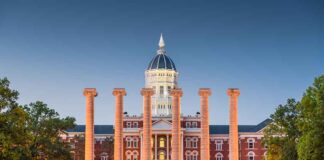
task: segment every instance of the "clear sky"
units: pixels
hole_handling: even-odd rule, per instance
[[[292,97],[300,99],[305,89],[312,84],[314,77],[324,74],[324,4],[322,0],[288,1],[283,0],[261,1],[218,1],[214,2],[182,1],[175,2],[167,1],[134,1],[130,2],[112,1],[88,1],[66,0],[26,1],[5,0],[0,2],[0,77],[8,77],[12,83],[12,87],[21,93],[19,102],[26,104],[40,99],[64,116],[75,116],[79,125],[85,123],[85,99],[82,93],[84,87],[95,87],[100,95],[95,100],[95,124],[114,124],[114,98],[111,90],[116,87],[125,87],[128,93],[125,99],[125,110],[132,114],[142,114],[142,98],[139,91],[144,85],[144,71],[156,52],[160,33],[163,33],[166,44],[167,54],[173,59],[180,74],[179,84],[184,92],[182,100],[182,112],[186,115],[199,111],[199,103],[198,88],[203,87],[210,87],[213,93],[210,99],[210,124],[228,124],[229,99],[226,93],[227,88],[234,87],[240,88],[241,92],[239,99],[239,124],[256,124],[264,120],[274,111],[276,106],[286,102],[286,99]]]

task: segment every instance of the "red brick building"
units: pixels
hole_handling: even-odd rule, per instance
[[[87,125],[79,125],[75,128],[67,131],[68,135],[61,138],[71,141],[74,150],[73,155],[75,159],[83,159],[86,151],[93,152],[94,159],[99,160],[153,160],[175,160],[179,159],[188,160],[203,160],[207,159],[216,160],[234,160],[238,159],[243,160],[261,160],[265,158],[267,149],[260,143],[263,137],[262,131],[270,121],[266,120],[256,125],[237,125],[237,102],[239,94],[239,89],[229,89],[228,94],[230,98],[230,125],[209,125],[208,98],[211,94],[211,90],[204,88],[199,90],[199,94],[201,101],[200,111],[195,115],[183,116],[180,112],[180,103],[182,94],[182,90],[178,88],[178,78],[179,74],[173,61],[166,54],[164,41],[161,35],[157,54],[151,61],[145,73],[145,89],[142,90],[143,100],[143,114],[137,116],[125,114],[123,110],[123,98],[126,94],[125,89],[115,89],[113,93],[116,98],[116,110],[115,125],[93,125],[93,119],[87,119]],[[94,140],[85,138],[90,147],[84,149],[84,139],[77,136],[84,135],[87,126],[91,129],[87,133],[94,136]],[[87,96],[87,111],[93,112],[93,99],[96,95],[96,91],[91,89],[92,97]],[[91,147],[93,142],[94,152]]]

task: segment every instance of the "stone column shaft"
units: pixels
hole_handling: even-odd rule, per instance
[[[94,97],[98,96],[95,88],[85,88],[83,93],[86,98],[86,119],[85,138],[85,160],[93,160],[94,158]]]
[[[172,101],[172,133],[171,148],[172,146],[171,155],[171,160],[180,160],[182,159],[181,150],[181,131],[180,106],[180,97],[182,97],[182,93],[183,94],[181,89],[174,89],[171,91]]]
[[[211,94],[211,90],[207,88],[201,88],[199,91],[201,107],[200,106],[201,114],[201,160],[209,160],[210,158],[210,145],[209,126],[209,102],[208,98]]]
[[[231,88],[232,89],[228,89],[227,93],[230,98],[230,123],[229,138],[229,142],[230,160],[237,160],[239,159],[239,155],[238,136],[238,117],[237,113],[238,103],[238,97],[240,94],[240,93],[239,89]]]
[[[127,95],[125,89],[121,88],[116,88],[113,90],[113,94],[115,97],[115,124],[114,143],[114,160],[123,160],[123,96]]]
[[[149,88],[144,88],[141,90],[141,94],[143,97],[143,135],[143,139],[142,160],[151,160],[152,158],[151,142],[152,134],[152,106],[151,97],[154,93],[153,89]]]

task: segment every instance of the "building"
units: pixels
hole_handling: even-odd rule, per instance
[[[266,154],[266,148],[260,143],[263,136],[262,130],[269,123],[268,119],[256,125],[238,125],[237,112],[237,104],[239,93],[239,89],[232,88],[228,90],[228,95],[230,99],[230,104],[229,125],[209,125],[208,99],[211,94],[211,90],[207,88],[200,88],[198,94],[201,100],[200,112],[195,115],[187,116],[183,116],[180,112],[182,91],[178,86],[178,82],[179,74],[173,61],[166,53],[164,40],[161,34],[157,54],[150,62],[145,72],[145,87],[141,91],[143,98],[143,113],[139,116],[125,114],[123,110],[123,98],[126,94],[125,89],[121,88],[114,89],[113,94],[116,98],[115,119],[115,125],[93,125],[93,119],[94,99],[97,94],[95,89],[91,88],[85,89],[84,94],[86,97],[86,125],[79,125],[75,128],[67,131],[67,135],[62,138],[70,141],[73,147],[81,149],[80,151],[75,150],[74,155],[75,159],[83,159],[84,155],[86,160],[94,159],[99,160],[197,160],[259,160],[264,159]],[[85,135],[85,142],[79,141],[74,138],[79,135]],[[110,148],[102,147],[110,144]]]

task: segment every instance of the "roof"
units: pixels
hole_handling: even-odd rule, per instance
[[[171,58],[163,53],[161,54],[157,54],[151,61],[148,66],[147,70],[162,69],[176,70],[176,68],[174,63]]]
[[[267,119],[256,125],[238,125],[238,132],[257,132],[261,130],[268,125],[271,121],[270,119]],[[210,125],[210,134],[229,134],[229,125]]]
[[[268,125],[271,121],[270,119],[267,119],[262,122],[256,125],[239,125],[238,128],[239,132],[257,132],[261,130]],[[113,125],[95,125],[94,129],[94,133],[97,134],[114,134],[114,132]],[[229,125],[210,125],[210,134],[228,134],[229,132]],[[74,128],[66,130],[68,131],[66,132],[85,132],[85,125],[78,125]]]
[[[114,134],[114,132],[113,125],[95,125],[94,128],[94,133],[97,134]],[[68,131],[66,132],[85,132],[85,125],[76,125],[74,128],[66,130]]]

